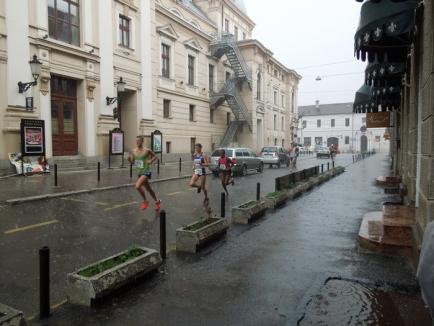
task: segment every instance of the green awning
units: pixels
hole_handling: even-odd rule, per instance
[[[356,93],[354,102],[353,107],[353,112],[358,113],[376,112],[397,110],[400,108],[401,100],[401,87],[399,86],[395,87],[391,86],[387,87],[371,87],[367,85],[363,85]]]
[[[371,86],[379,87],[390,86],[400,86],[402,83],[402,79],[404,74],[406,70],[406,64],[398,62],[389,62],[381,63],[377,61],[368,64],[365,73],[365,84]]]
[[[384,0],[378,1],[368,0],[362,6],[359,26],[355,35],[355,53],[358,59],[367,60],[372,62],[376,59],[382,63],[388,55],[390,59],[393,55],[405,56],[410,45],[415,31],[415,25],[416,9],[422,0],[409,0],[397,2],[390,0]]]

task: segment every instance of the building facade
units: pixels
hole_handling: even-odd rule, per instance
[[[0,4],[0,81],[7,86],[0,88],[0,161],[3,167],[8,167],[7,153],[20,151],[19,125],[22,118],[45,120],[47,157],[54,161],[64,158],[79,157],[89,162],[106,159],[109,151],[109,132],[118,127],[125,132],[125,151],[131,150],[136,135],[144,135],[149,146],[151,133],[157,129],[163,133],[163,152],[168,160],[183,155],[188,156],[196,142],[203,143],[207,151],[222,145],[238,144],[256,149],[265,144],[291,142],[291,119],[297,107],[296,103],[299,75],[278,62],[270,51],[251,38],[255,24],[247,15],[243,0],[100,0],[60,0],[24,1],[2,0]],[[34,54],[42,64],[42,70],[36,85],[19,94],[17,83],[31,81],[29,60]],[[25,110],[27,97],[33,97],[33,110]],[[117,84],[122,80],[125,84],[125,91],[117,93]],[[270,84],[279,95],[268,89]]]
[[[385,139],[386,128],[373,128],[367,129],[366,114],[361,113],[357,114],[353,113],[353,103],[321,104],[317,101],[316,105],[299,107],[299,111],[298,142],[308,148],[313,148],[317,145],[330,147],[333,143],[341,152],[352,153],[364,153],[369,151],[384,152],[388,153],[390,148],[389,140]]]

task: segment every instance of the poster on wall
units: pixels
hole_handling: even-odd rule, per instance
[[[45,124],[43,120],[39,120],[21,119],[21,150],[23,156],[45,156]]]
[[[386,128],[390,127],[390,112],[377,112],[373,113],[367,113],[367,128]]]
[[[110,131],[110,154],[113,155],[123,155],[124,153],[124,133],[122,130],[118,129],[113,129],[115,130]]]
[[[156,130],[151,135],[151,143],[152,151],[157,154],[161,154],[162,152],[162,134],[160,131]]]

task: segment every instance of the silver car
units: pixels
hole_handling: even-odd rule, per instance
[[[221,148],[214,151],[211,156],[211,160],[209,168],[215,175],[219,173],[218,161],[220,157],[220,153],[221,149],[225,150],[227,156],[231,159],[234,164],[233,169],[233,174],[239,174],[245,176],[250,171],[256,171],[262,174],[264,166],[263,159],[257,156],[254,152],[247,148]]]

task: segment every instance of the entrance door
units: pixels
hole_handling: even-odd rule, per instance
[[[361,148],[361,153],[366,153],[368,150],[368,140],[367,136],[363,135],[362,135],[360,140]]]
[[[327,139],[327,146],[329,147],[333,144],[337,150],[339,147],[339,139],[336,137],[331,137]]]
[[[53,156],[74,155],[78,154],[77,112],[76,85],[76,81],[57,77],[52,77],[51,82],[51,90],[52,95],[51,100],[51,118],[52,126]]]

